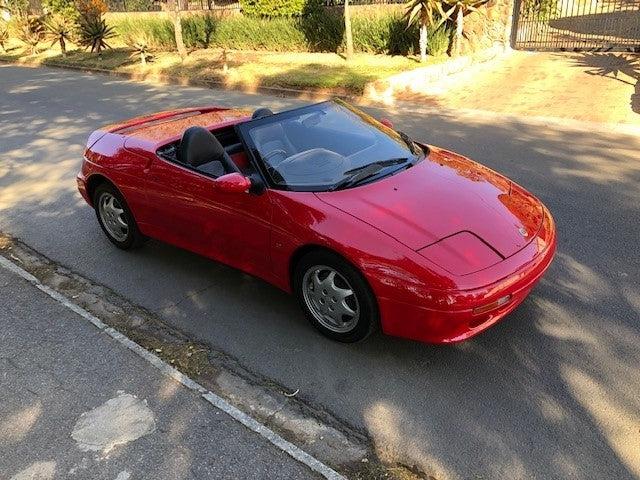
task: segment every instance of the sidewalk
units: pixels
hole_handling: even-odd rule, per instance
[[[445,77],[431,84],[423,95],[405,95],[402,99],[424,104],[436,105],[453,109],[470,109],[533,116],[566,118],[590,122],[640,125],[640,55],[628,53],[556,52],[551,53],[514,51],[502,58],[469,67],[462,72]]]
[[[296,479],[319,478],[305,466],[209,404],[200,396],[163,374],[137,355],[29,283],[0,267],[0,478],[45,480],[63,478],[124,480],[214,478],[235,479]]]

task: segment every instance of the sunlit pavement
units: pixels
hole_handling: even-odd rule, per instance
[[[11,480],[73,478],[99,478],[120,480],[139,479],[233,478],[240,479],[254,478],[311,479],[319,477],[293,459],[209,404],[200,396],[162,374],[151,365],[80,317],[16,275],[0,267],[0,423],[0,476]]]
[[[216,103],[243,106],[268,106],[276,110],[300,103],[293,100],[200,89],[136,84],[108,77],[54,70],[0,66],[0,229],[19,238],[48,257],[114,290],[158,314],[184,331],[237,358],[246,367],[275,380],[310,403],[323,407],[369,433],[383,457],[417,465],[438,479],[479,478],[636,478],[640,476],[640,260],[637,249],[640,217],[640,138],[595,125],[566,124],[493,114],[442,112],[398,105],[384,113],[400,129],[421,140],[458,151],[504,173],[540,197],[553,213],[560,233],[557,260],[528,300],[502,323],[471,342],[452,347],[436,347],[380,336],[355,345],[336,344],[318,335],[306,324],[293,299],[260,281],[178,249],[152,241],[134,254],[117,251],[103,236],[90,209],[79,199],[74,182],[86,136],[98,125],[139,114],[180,106]]]

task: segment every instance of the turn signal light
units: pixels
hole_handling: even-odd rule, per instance
[[[478,307],[472,310],[474,315],[475,315],[489,312],[502,306],[508,303],[511,299],[511,295],[506,295],[493,302],[489,304]]]

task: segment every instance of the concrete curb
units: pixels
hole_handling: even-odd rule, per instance
[[[230,86],[222,82],[212,80],[208,81],[176,76],[153,74],[141,74],[80,66],[54,63],[41,63],[15,62],[0,58],[0,64],[5,64],[31,68],[47,67],[89,73],[98,73],[134,81],[159,83],[160,84],[186,86],[235,91],[247,94],[261,94],[315,101],[336,97],[351,101],[357,101],[363,96],[330,89],[306,90],[280,87],[258,86],[251,88],[240,86]]]
[[[384,466],[377,458],[368,438],[363,434],[319,408],[305,404],[299,396],[286,392],[284,388],[246,370],[234,359],[205,345],[192,342],[189,337],[166,324],[152,313],[131,303],[116,293],[58,265],[21,242],[0,233],[0,265],[20,275],[41,290],[147,360],[164,373],[202,395],[204,399],[326,478],[338,480],[353,477],[364,480],[393,479],[411,480],[421,478],[411,470],[399,465]]]
[[[444,62],[404,72],[370,83],[365,86],[363,97],[375,102],[381,102],[385,104],[393,103],[396,99],[401,99],[403,94],[423,94],[428,85],[442,78],[462,71],[469,66],[490,61],[506,54],[511,50],[499,44],[489,48],[470,55],[451,58]]]

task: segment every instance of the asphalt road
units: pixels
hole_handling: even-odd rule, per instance
[[[245,480],[249,478],[288,479],[317,479],[321,477],[204,400],[202,396],[164,375],[149,363],[31,284],[0,267],[0,421],[0,477],[13,480],[94,479],[114,480],[157,479],[167,480],[217,478]]]
[[[298,101],[201,89],[137,84],[110,77],[50,70],[0,66],[0,229],[16,236],[47,256],[153,310],[178,327],[237,358],[245,366],[280,383],[369,433],[384,457],[418,465],[439,480],[464,478],[555,479],[640,478],[640,139],[603,128],[509,118],[499,114],[455,114],[400,106],[384,112],[400,129],[419,139],[460,152],[504,173],[539,196],[554,214],[559,230],[559,250],[552,267],[526,302],[503,322],[478,338],[454,347],[430,346],[379,335],[357,345],[341,345],[320,337],[307,324],[292,298],[260,281],[197,256],[154,241],[132,254],[111,247],[101,232],[90,209],[79,199],[74,182],[86,136],[97,126],[119,119],[172,107],[213,103],[243,106],[268,106],[277,111]]]

